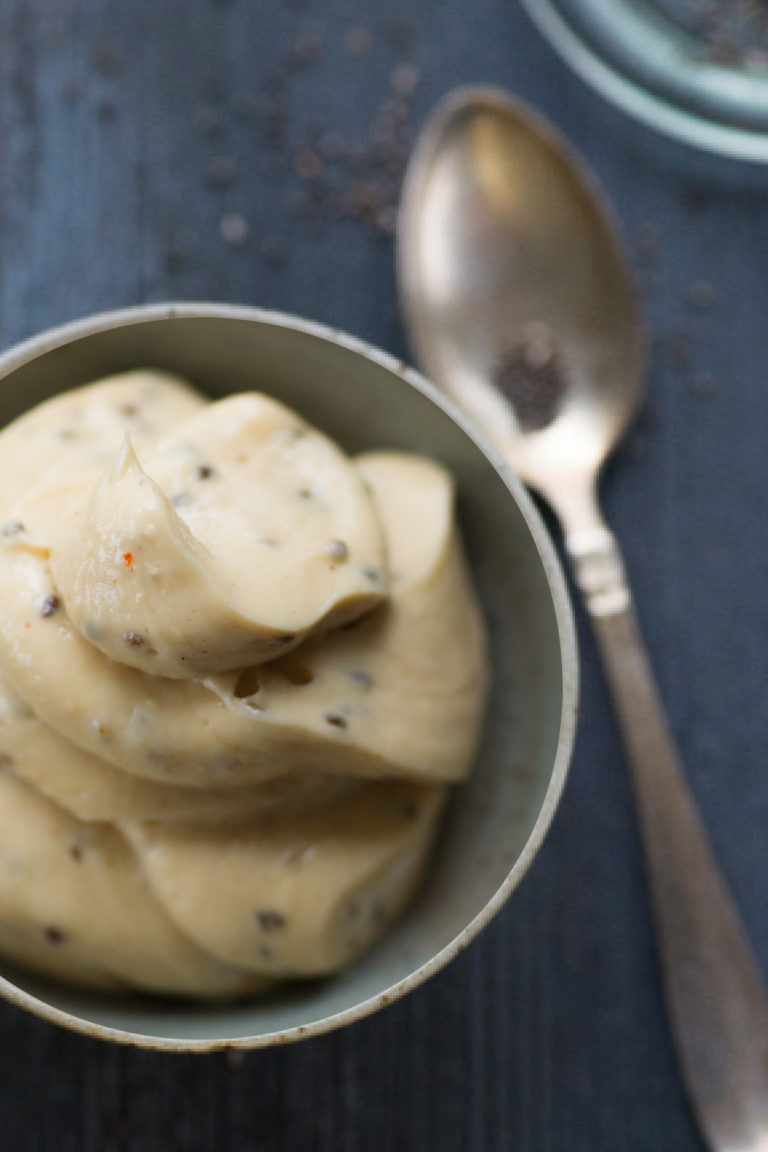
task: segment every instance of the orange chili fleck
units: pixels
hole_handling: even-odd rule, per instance
[[[133,554],[130,552],[126,552],[122,554],[123,562],[125,566],[130,568],[133,563]]]

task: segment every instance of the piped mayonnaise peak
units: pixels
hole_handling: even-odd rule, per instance
[[[69,618],[82,634],[113,660],[159,676],[192,679],[261,663],[297,646],[306,637],[350,622],[384,602],[387,592],[384,538],[372,501],[353,465],[333,443],[276,402],[262,395],[246,394],[215,402],[186,421],[141,466],[129,442],[124,443],[114,463],[99,480],[90,499],[74,519],[68,537],[52,555],[53,577],[67,605]]]

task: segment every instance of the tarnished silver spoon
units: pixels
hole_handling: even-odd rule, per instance
[[[637,306],[622,250],[594,181],[554,130],[526,107],[493,89],[467,88],[448,96],[438,107],[421,135],[407,172],[398,225],[398,267],[403,313],[417,355],[428,374],[474,418],[524,480],[544,496],[560,519],[576,582],[592,619],[625,742],[638,809],[666,1001],[683,1078],[703,1135],[716,1152],[768,1152],[768,1000],[756,961],[712,853],[674,745],[643,646],[618,546],[600,513],[595,492],[601,466],[625,430],[641,394],[642,352]]]

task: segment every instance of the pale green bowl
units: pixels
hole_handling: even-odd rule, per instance
[[[381,447],[424,452],[446,463],[457,478],[460,516],[487,617],[492,644],[493,690],[482,747],[472,779],[460,789],[460,801],[451,806],[426,881],[405,916],[367,956],[340,977],[293,987],[269,998],[223,1006],[179,1004],[142,997],[117,999],[71,990],[0,964],[0,992],[14,1003],[58,1024],[104,1039],[175,1051],[204,1051],[226,1046],[263,1047],[322,1033],[361,1018],[415,988],[467,946],[503,904],[527,870],[544,837],[562,791],[572,745],[577,695],[577,659],[571,610],[560,567],[541,519],[518,481],[466,420],[420,376],[385,354],[350,337],[293,317],[241,307],[201,304],[145,306],[96,316],[41,334],[0,356],[0,425],[56,392],[131,367],[159,367],[180,373],[214,396],[245,389],[263,390],[289,404],[352,452]]]

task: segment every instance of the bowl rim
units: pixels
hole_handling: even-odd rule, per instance
[[[444,947],[402,979],[358,1003],[308,1023],[249,1036],[206,1039],[153,1036],[87,1020],[43,1000],[0,975],[0,996],[39,1017],[89,1037],[151,1050],[206,1053],[230,1049],[263,1049],[317,1036],[358,1021],[416,989],[460,954],[496,915],[527,872],[542,843],[557,809],[569,768],[577,718],[579,671],[574,616],[562,568],[546,527],[528,492],[509,466],[464,413],[422,375],[403,361],[355,336],[313,320],[255,306],[209,302],[185,301],[144,304],[96,313],[50,328],[16,343],[0,355],[0,381],[42,355],[80,339],[113,329],[147,322],[177,319],[234,319],[281,327],[315,337],[357,353],[395,374],[428,399],[453,420],[497,471],[521,512],[539,554],[553,604],[559,640],[563,692],[558,740],[551,775],[535,823],[516,861],[496,891],[469,923]]]

